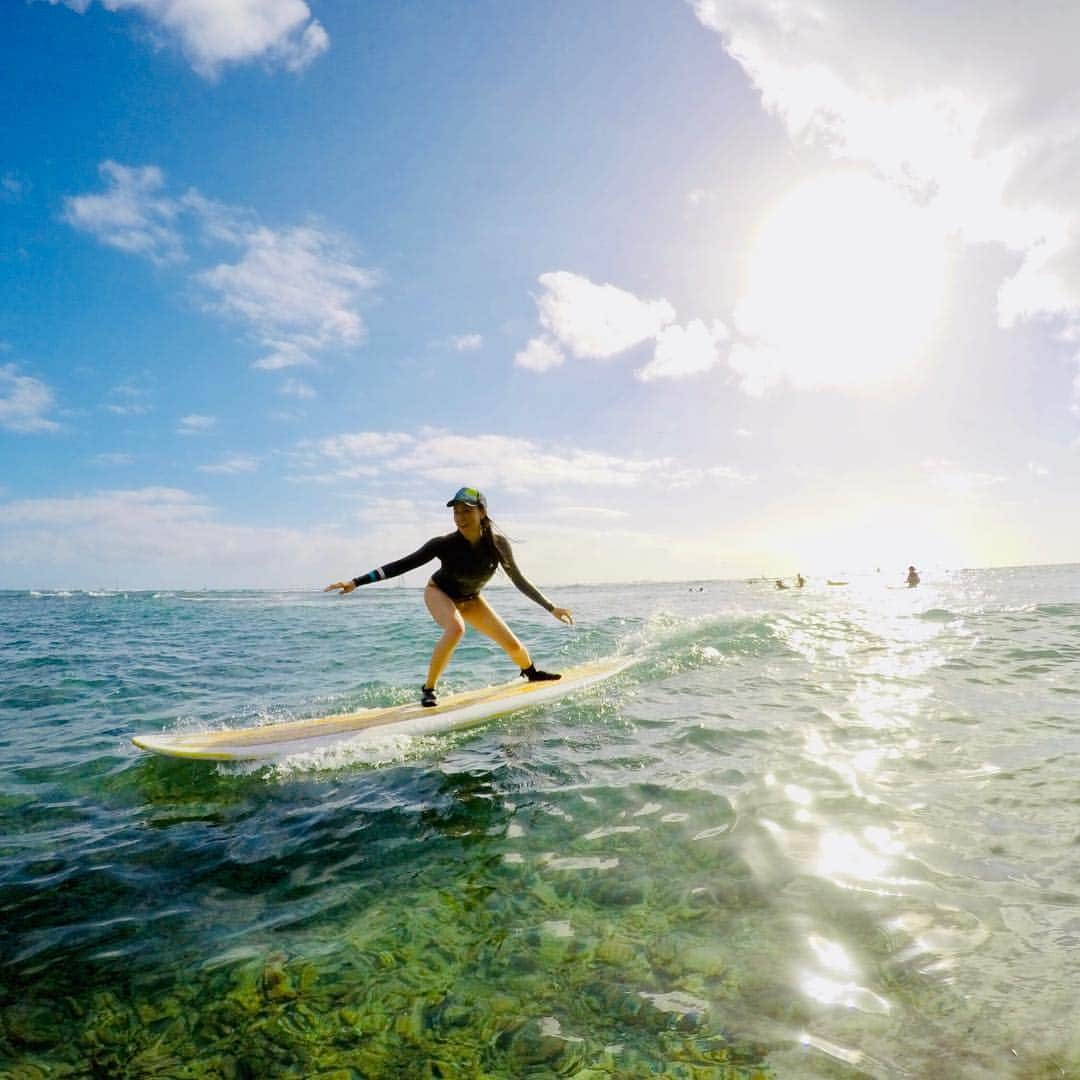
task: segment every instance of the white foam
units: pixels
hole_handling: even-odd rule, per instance
[[[362,738],[335,742],[328,745],[294,753],[273,763],[271,772],[281,778],[297,773],[334,770],[358,766],[374,767],[397,763],[429,753],[438,745],[438,740],[430,736],[415,736],[399,733],[389,733],[375,736],[366,732]]]

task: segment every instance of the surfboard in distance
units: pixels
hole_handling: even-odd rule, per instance
[[[214,761],[269,760],[312,750],[338,742],[382,738],[388,734],[425,735],[463,728],[528,707],[558,699],[605,680],[633,664],[633,658],[620,657],[591,661],[566,670],[558,681],[529,683],[523,680],[446,695],[436,707],[423,708],[418,702],[395,706],[365,709],[350,713],[257,726],[197,732],[167,731],[135,735],[131,741],[142,749],[170,757]]]

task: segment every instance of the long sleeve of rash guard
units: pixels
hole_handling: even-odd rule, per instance
[[[504,536],[495,536],[495,545],[503,568],[515,586],[524,594],[550,613],[554,608],[554,604],[545,597],[521,572],[517,565],[513,555],[510,543]]]
[[[403,575],[409,571],[423,565],[436,557],[442,538],[437,537],[430,540],[415,552],[400,559],[386,564],[369,572],[365,575],[351,579],[354,585],[358,586]]]

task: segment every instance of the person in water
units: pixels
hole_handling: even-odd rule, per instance
[[[565,624],[573,624],[572,612],[549,601],[518,569],[509,540],[496,529],[488,516],[485,496],[476,488],[462,487],[445,505],[452,507],[456,532],[433,538],[411,554],[352,579],[333,583],[323,591],[340,590],[342,596],[365,584],[398,576],[438,558],[442,564],[425,586],[424,599],[430,614],[443,633],[433,652],[420,702],[425,706],[437,705],[435,687],[465,631],[467,624],[496,642],[520,667],[522,676],[531,682],[557,680],[562,675],[537,670],[527,650],[480,593],[500,565],[519,590]]]
[[[910,589],[919,585],[921,580],[920,576],[914,565],[909,565],[906,580],[906,584]]]
[[[803,588],[806,583],[805,578],[800,574],[802,573],[797,573],[796,578],[796,586],[799,588]]]

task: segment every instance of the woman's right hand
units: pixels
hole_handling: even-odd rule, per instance
[[[340,590],[342,595],[347,594],[355,590],[356,586],[352,580],[347,581],[338,581],[327,586],[323,592],[328,592],[336,590]]]

